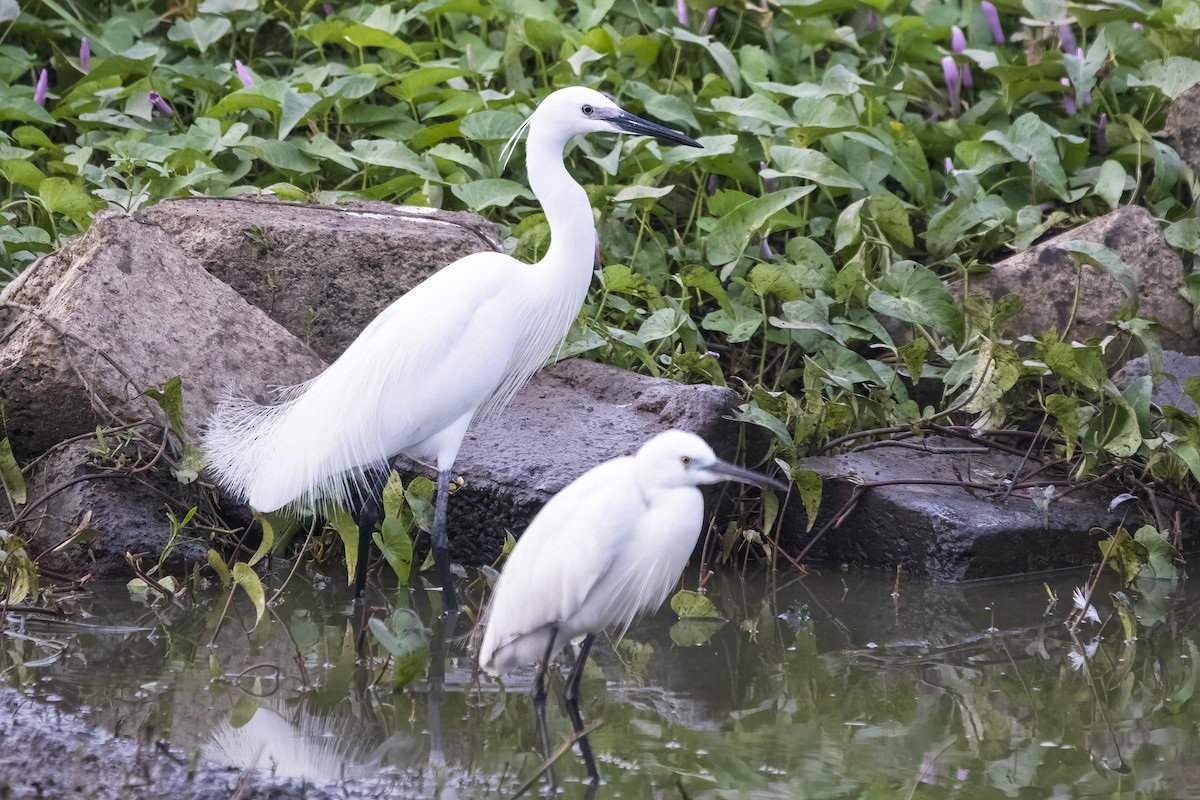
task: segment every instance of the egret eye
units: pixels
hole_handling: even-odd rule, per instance
[[[584,104],[581,108],[582,113],[586,116],[590,117],[594,114],[594,110],[593,106],[589,104]]]
[[[685,455],[680,457],[680,461],[683,466],[686,467],[690,466],[692,462],[692,457]]]

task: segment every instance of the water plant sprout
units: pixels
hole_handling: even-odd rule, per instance
[[[619,626],[622,636],[636,616],[659,607],[678,580],[695,547],[703,523],[703,498],[698,486],[729,480],[786,490],[778,481],[719,459],[703,439],[685,431],[669,430],[647,441],[635,455],[616,458],[591,469],[558,493],[538,514],[516,544],[497,583],[483,619],[484,631],[479,653],[480,668],[494,676],[530,663],[539,663],[533,692],[541,744],[548,757],[549,743],[546,727],[544,675],[552,656],[578,636],[586,635],[564,688],[564,698],[592,784],[599,780],[578,707],[579,682],[597,631]]]
[[[698,141],[629,113],[607,96],[585,87],[568,87],[548,95],[522,127],[528,130],[527,167],[531,189],[543,208],[552,238],[543,259],[531,265],[497,252],[476,253],[457,260],[409,291],[378,315],[336,361],[315,379],[283,391],[277,404],[264,406],[244,398],[230,398],[216,409],[203,440],[210,469],[221,485],[260,512],[286,508],[320,511],[352,507],[359,534],[354,596],[362,597],[372,532],[382,517],[381,493],[391,458],[399,454],[435,462],[438,473],[432,546],[447,611],[457,610],[445,525],[451,468],[472,419],[499,411],[554,352],[582,307],[590,281],[597,240],[590,203],[584,189],[567,173],[562,156],[567,141],[576,135],[603,132],[652,136],[665,142],[701,148]],[[520,128],[504,150],[514,147]]]

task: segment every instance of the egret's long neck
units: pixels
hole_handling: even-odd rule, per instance
[[[543,208],[550,230],[550,247],[537,266],[539,270],[552,271],[554,275],[543,275],[544,280],[562,281],[561,288],[573,290],[576,294],[585,293],[591,276],[596,244],[596,235],[591,206],[584,190],[569,174],[564,165],[563,152],[566,140],[560,133],[543,131],[534,120],[530,127],[527,145],[527,171],[532,190]],[[578,311],[577,305],[571,316]]]

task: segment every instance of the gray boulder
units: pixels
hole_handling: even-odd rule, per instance
[[[500,249],[495,226],[474,214],[397,206],[379,202],[334,206],[292,203],[252,198],[213,198],[195,197],[163,201],[138,215],[163,227],[184,251],[328,361],[334,360],[375,316],[397,298],[447,264],[475,252]]]
[[[1152,399],[1157,406],[1172,406],[1195,416],[1198,412],[1195,402],[1183,393],[1182,386],[1188,378],[1200,376],[1200,356],[1186,355],[1168,350],[1163,352],[1162,380],[1154,388]],[[1114,383],[1123,390],[1138,378],[1151,375],[1148,355],[1128,361],[1113,378]]]
[[[1200,173],[1200,85],[1196,85],[1184,92],[1176,98],[1169,109],[1164,131],[1167,141],[1178,153],[1184,162],[1188,164],[1194,172]]]
[[[585,471],[605,460],[632,453],[650,437],[669,428],[681,428],[702,435],[723,458],[733,459],[737,449],[738,425],[723,416],[740,400],[735,391],[708,385],[684,385],[670,380],[647,377],[613,367],[580,360],[566,360],[542,370],[520,392],[509,407],[494,421],[477,420],[469,431],[453,471],[466,479],[466,486],[450,498],[447,521],[454,559],[469,564],[491,563],[498,556],[507,530],[519,535],[535,513],[548,499]]]
[[[970,291],[987,293],[996,298],[1010,293],[1024,298],[1024,312],[1007,323],[1010,335],[1039,334],[1052,328],[1077,340],[1108,335],[1115,330],[1110,321],[1129,303],[1119,284],[1100,268],[1088,265],[1077,266],[1075,257],[1061,246],[1065,241],[1078,240],[1102,243],[1117,254],[1133,271],[1138,291],[1138,316],[1156,318],[1162,327],[1161,340],[1163,347],[1191,354],[1200,353],[1200,338],[1192,327],[1193,309],[1181,293],[1185,277],[1181,257],[1167,244],[1160,226],[1144,207],[1126,206],[997,263],[989,274],[971,278]]]
[[[907,447],[889,446],[834,456],[805,459],[800,468],[816,471],[823,479],[823,499],[814,532],[842,510],[858,484],[868,483],[857,505],[840,526],[827,531],[809,553],[809,558],[893,569],[941,580],[959,581],[1094,564],[1100,555],[1096,544],[1119,525],[1140,526],[1141,511],[1133,500],[1109,511],[1109,501],[1120,491],[1091,488],[1063,494],[1061,486],[1052,496],[1044,517],[1033,499],[1043,488],[1018,489],[1005,496],[1008,479],[1020,470],[1027,475],[1037,463],[1022,464],[1022,457],[975,446],[961,439],[907,439]],[[781,545],[795,554],[810,541],[796,503],[790,506]],[[961,488],[960,481],[985,488]]]
[[[164,418],[156,405],[141,393],[177,375],[182,376],[185,407],[190,421],[202,420],[231,388],[246,389],[267,400],[267,386],[299,383],[322,369],[318,356],[192,260],[158,225],[118,214],[99,214],[88,233],[30,268],[0,294],[0,404],[5,409],[3,424],[19,457],[38,454],[66,438],[92,431],[98,426]]]

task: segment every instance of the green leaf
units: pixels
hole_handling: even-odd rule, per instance
[[[1072,459],[1075,449],[1079,442],[1080,424],[1078,409],[1078,403],[1074,398],[1060,394],[1052,394],[1045,398],[1046,411],[1055,417],[1065,440],[1065,456],[1068,461]]]
[[[1129,77],[1129,86],[1151,86],[1157,88],[1170,99],[1174,100],[1200,81],[1200,61],[1180,56],[1172,56],[1161,60],[1148,62],[1142,66],[1140,77],[1135,74]]]
[[[506,207],[510,205],[519,197],[532,201],[533,195],[525,185],[508,179],[492,178],[451,185],[451,192],[471,210],[477,212],[493,206]]]
[[[728,97],[718,97],[711,102],[714,111],[731,115],[736,120],[759,120],[775,128],[788,128],[796,125],[795,121],[777,104],[760,94],[753,94],[746,98]]]
[[[269,521],[265,516],[259,516],[259,520],[262,530],[262,537],[259,546],[256,551],[246,564],[253,566],[263,559],[274,545],[275,537],[275,532],[273,527]]]
[[[259,577],[250,566],[243,562],[238,562],[233,565],[232,572],[232,581],[243,589],[255,607],[256,613],[256,626],[265,612],[265,592]]]
[[[328,19],[300,29],[299,34],[319,46],[329,42],[339,44],[349,52],[353,52],[357,48],[380,48],[387,49],[408,57],[415,61],[419,61],[411,47],[391,33],[364,24],[343,19]]]
[[[1152,525],[1145,525],[1134,532],[1134,540],[1145,548],[1146,554],[1145,564],[1138,574],[1138,579],[1149,578],[1157,580],[1177,580],[1180,576],[1180,571],[1176,563],[1178,553],[1167,538]]]
[[[816,150],[797,148],[785,146],[774,146],[770,151],[772,167],[762,170],[760,174],[765,178],[794,177],[809,180],[819,185],[829,188],[856,189],[860,190],[865,188],[845,170],[826,155]]]
[[[965,411],[982,414],[981,427],[989,427],[1002,421],[1003,413],[1001,402],[1005,393],[1015,385],[1020,375],[1020,357],[1011,346],[984,340],[976,361],[968,394],[971,398],[963,407]]]
[[[692,647],[707,644],[715,633],[721,629],[725,623],[720,621],[701,619],[685,619],[672,624],[669,633],[672,643],[678,647]]]
[[[647,343],[672,336],[685,324],[686,319],[673,308],[668,307],[657,310],[642,323],[636,335],[642,342]]]
[[[86,228],[90,220],[91,213],[98,208],[98,205],[89,193],[80,186],[60,177],[50,177],[40,182],[37,193],[47,212],[67,216],[81,228]]]
[[[40,185],[48,177],[36,166],[25,159],[1,159],[0,164],[0,173],[11,183],[24,185],[36,191]]]
[[[471,140],[478,141],[507,141],[517,129],[526,120],[523,116],[512,111],[492,110],[484,110],[467,115],[461,120],[460,131],[462,135]]]
[[[424,673],[428,652],[427,644],[429,632],[422,624],[417,614],[410,608],[399,608],[391,616],[386,623],[377,617],[372,617],[367,624],[375,640],[394,658],[394,688],[399,690]]]
[[[221,16],[200,16],[190,20],[184,19],[177,19],[168,31],[167,39],[174,42],[192,42],[203,54],[213,44],[231,32],[233,26],[230,20]]]
[[[24,477],[13,453],[10,440],[6,437],[0,441],[0,482],[3,486],[8,497],[14,504],[19,505],[27,503],[27,493]]]
[[[914,384],[920,380],[929,347],[929,341],[924,338],[915,338],[897,349],[897,354],[904,363],[911,379]]]
[[[285,138],[298,123],[302,121],[309,112],[321,99],[320,95],[312,92],[301,93],[294,89],[289,88],[284,95],[281,108],[277,138],[281,140]]]
[[[440,176],[429,162],[399,142],[387,140],[360,140],[352,141],[350,156],[364,164],[398,169],[413,173],[428,180],[440,182]]]
[[[942,280],[930,269],[910,261],[902,261],[891,265],[878,285],[879,289],[872,291],[868,298],[869,307],[876,312],[912,323],[934,327],[942,333],[953,335],[962,330],[962,319],[953,298],[946,289]]]
[[[1103,561],[1121,577],[1123,585],[1129,585],[1138,574],[1148,555],[1145,546],[1135,541],[1124,527],[1119,527],[1116,534],[1100,542],[1099,546]]]
[[[1111,210],[1115,210],[1119,207],[1121,197],[1125,189],[1127,177],[1125,170],[1120,163],[1108,158],[1101,167],[1097,176],[1095,187],[1095,193],[1105,201]]]
[[[716,607],[707,596],[691,590],[680,590],[672,598],[670,602],[671,607],[681,619],[724,619]]]
[[[346,558],[347,574],[347,585],[353,584],[357,564],[359,537],[358,527],[352,515],[347,511],[342,510],[328,518],[328,524],[335,530],[342,542]]]
[[[214,570],[217,574],[223,586],[228,588],[230,586],[231,578],[229,569],[223,557],[215,550],[210,548],[207,555],[207,562]]]
[[[204,465],[203,453],[186,430],[182,392],[182,381],[180,376],[174,376],[166,381],[161,389],[147,389],[142,394],[153,399],[166,416],[170,431],[181,443],[182,453],[177,463],[172,469],[172,473],[180,483],[187,484],[197,479]]]
[[[396,575],[400,585],[408,583],[413,560],[413,543],[408,529],[398,517],[388,516],[383,520],[380,531],[374,534],[374,540]]]
[[[786,189],[753,199],[739,206],[717,222],[707,240],[707,256],[710,264],[723,267],[738,264],[752,236],[764,226],[772,216],[815,190],[813,185]]]
[[[823,484],[820,474],[814,471],[797,469],[792,472],[792,479],[799,491],[806,514],[806,531],[811,531],[817,519],[822,500]]]
[[[431,531],[433,526],[434,516],[434,498],[436,491],[436,487],[432,480],[425,477],[416,477],[410,483],[405,496],[406,503],[413,514],[415,524],[422,530]]]
[[[914,245],[914,237],[907,210],[901,199],[889,192],[872,194],[865,207],[866,217],[877,225],[881,233],[892,242],[898,243],[910,248]]]

